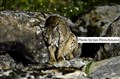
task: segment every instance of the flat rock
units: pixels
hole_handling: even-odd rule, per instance
[[[120,68],[119,70],[120,66],[120,56],[116,57],[115,57],[108,59],[107,59],[97,62],[92,63],[90,67],[89,73],[89,77],[91,77],[93,79],[108,79],[106,78],[111,79],[119,79],[120,77]]]

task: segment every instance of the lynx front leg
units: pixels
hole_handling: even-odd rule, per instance
[[[64,60],[65,60],[64,55],[63,46],[61,44],[58,50],[57,56],[57,60],[58,62]]]
[[[58,55],[57,60],[59,62],[65,60],[63,53],[62,53]]]
[[[52,64],[54,64],[56,61],[55,53],[56,49],[56,47],[52,45],[53,46],[49,46],[49,51],[50,59],[49,63]]]

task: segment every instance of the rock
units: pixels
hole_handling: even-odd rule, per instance
[[[23,78],[42,79],[50,78],[53,79],[51,78],[73,79],[107,79],[105,78],[112,79],[117,79],[115,78],[119,79],[120,78],[119,74],[120,72],[119,68],[120,64],[120,56],[116,57],[115,57],[108,59],[103,60],[96,62],[85,61],[88,63],[83,62],[85,63],[84,68],[81,68],[85,70],[80,70],[82,69],[78,67],[74,67],[74,63],[70,63],[72,64],[68,66],[70,67],[59,67],[51,66],[47,67],[43,66],[43,67],[38,65],[38,67],[34,66],[25,67],[21,69],[17,69],[1,70],[0,73],[0,78],[4,79],[8,78],[6,79],[19,79]],[[76,60],[76,63],[79,64],[80,64],[80,60],[82,62],[84,61],[81,59],[75,59],[77,58],[74,59],[67,62],[72,62]]]
[[[28,49],[25,47],[26,46],[21,43],[16,41],[11,41],[9,42],[4,42],[0,43],[1,47],[0,51],[1,50],[2,51],[6,51],[3,53],[6,53],[7,51],[7,53],[11,58],[15,60],[15,62],[20,63],[21,63],[25,66],[28,66],[28,64],[33,64],[38,63],[32,60],[33,58],[34,57],[30,54],[29,53]]]
[[[43,15],[42,13],[25,12],[15,11],[17,12],[13,11],[0,11],[0,39],[1,37],[0,42],[0,48],[1,54],[5,54],[6,51],[10,56],[10,52],[8,51],[12,51],[11,55],[15,50],[14,56],[18,58],[16,58],[15,59],[12,54],[12,57],[16,60],[17,59],[19,59],[17,53],[21,53],[22,58],[27,56],[27,58],[31,58],[31,59],[37,61],[35,62],[39,62],[44,63],[48,61],[49,56],[48,55],[47,56],[48,52],[44,43],[44,41],[42,35],[42,28],[44,25],[47,14]],[[11,65],[15,63],[11,62],[11,58],[10,60],[7,61],[9,61]],[[27,55],[29,54],[34,57],[32,58],[31,57]],[[0,58],[2,59],[2,57],[0,54]],[[1,61],[1,62],[5,62],[3,61],[5,60]],[[29,52],[24,52],[27,51]],[[23,53],[23,57],[22,55]],[[8,58],[10,58],[9,56]]]
[[[57,63],[54,63],[54,66],[57,67],[70,67],[81,68],[87,64],[88,62],[83,59],[79,58],[74,58],[70,60],[64,60]]]
[[[97,58],[98,60],[102,59],[106,58],[105,57],[110,58],[111,57],[120,56],[120,43],[109,43],[107,44],[108,43],[104,44],[104,51],[101,47],[100,50],[99,49]],[[106,32],[106,35],[104,36],[109,37],[120,37],[120,14],[109,26]],[[106,55],[101,55],[101,54],[105,54]],[[104,57],[104,58],[103,58],[103,57]]]
[[[88,71],[89,71],[89,77],[93,79],[119,79],[120,77],[120,68],[119,70],[120,66],[120,56],[116,57],[114,57],[109,59],[101,60],[103,61],[94,62],[91,64]]]
[[[90,37],[119,37],[120,28],[119,27],[119,21],[118,17],[120,16],[120,5],[114,4],[104,4],[106,5],[102,5],[96,6],[90,10],[80,15],[79,14],[79,19],[75,22],[76,26],[73,30],[77,36]],[[86,43],[88,44],[82,44],[81,52],[81,56],[86,57],[91,57],[97,59],[95,60],[99,60],[112,57],[119,55],[119,49],[118,49],[120,45],[118,44],[90,44]],[[114,48],[117,48],[117,50],[115,49],[114,51]]]
[[[14,69],[1,70],[0,73],[0,78],[4,79],[8,78],[6,79],[21,79],[25,78],[25,79],[29,78],[34,79],[47,79],[49,78],[54,79],[58,78],[63,79],[88,79],[86,73],[81,70],[80,66],[79,67],[74,67],[76,63],[76,66],[78,64],[80,65],[81,63],[81,62],[83,63],[83,60],[78,58],[76,58],[67,62],[71,63],[70,64],[68,67],[68,65],[58,66],[57,67],[53,66],[40,66],[42,65],[32,66],[33,65],[29,66],[19,69],[14,68]],[[73,61],[75,61],[76,59],[76,62],[74,65]],[[81,66],[83,66],[88,63],[84,63],[85,64]],[[78,61],[79,60],[81,61]]]
[[[79,36],[101,36],[105,35],[106,31],[111,23],[120,15],[120,5],[114,4],[103,4],[105,5],[94,6],[92,9],[88,10],[84,13],[80,14],[78,19],[75,23],[77,28],[76,30],[76,34]],[[79,27],[79,31],[78,29]]]

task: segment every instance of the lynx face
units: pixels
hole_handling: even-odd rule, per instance
[[[48,48],[50,55],[50,63],[52,63],[63,60],[68,59],[72,59],[74,56],[74,54],[78,48],[78,45],[76,37],[71,31],[68,25],[67,24],[61,17],[57,16],[50,16],[46,21],[45,26],[45,30],[43,34],[45,40],[48,44]]]

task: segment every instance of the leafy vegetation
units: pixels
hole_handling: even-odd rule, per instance
[[[93,62],[91,62],[87,64],[85,68],[85,72],[88,76],[90,73],[90,68]]]
[[[92,6],[104,3],[108,3],[112,2],[116,3],[120,3],[120,1],[118,0],[0,0],[0,10],[21,10],[32,11],[45,12],[49,12],[58,13],[64,16],[66,16],[70,18],[72,18],[72,17],[77,15],[82,12],[86,9],[91,7]]]

